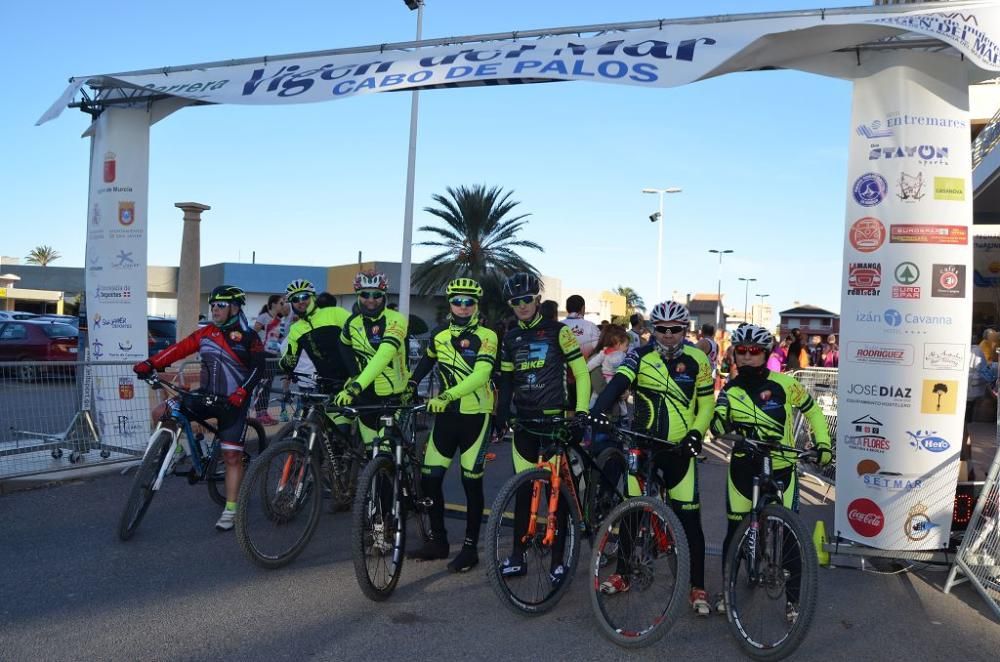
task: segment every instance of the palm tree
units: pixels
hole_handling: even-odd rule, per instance
[[[615,289],[615,293],[624,297],[626,306],[626,318],[631,316],[636,311],[646,312],[646,308],[642,298],[633,288],[624,286],[619,286]]]
[[[26,257],[26,263],[39,265],[45,267],[51,262],[61,258],[60,254],[50,246],[46,245],[42,245],[34,248]]]
[[[422,263],[414,272],[413,281],[418,292],[425,294],[440,290],[451,280],[458,277],[468,277],[477,279],[485,289],[481,308],[490,321],[496,321],[506,312],[501,295],[501,287],[504,279],[517,272],[526,272],[538,275],[538,270],[516,251],[521,248],[544,251],[536,242],[516,238],[527,222],[528,213],[511,217],[507,216],[519,202],[510,200],[511,192],[504,193],[500,187],[487,188],[484,184],[446,189],[448,197],[436,193],[432,198],[440,207],[426,207],[424,211],[444,221],[444,227],[424,225],[418,230],[438,235],[436,240],[419,242],[418,245],[439,247],[444,250]]]

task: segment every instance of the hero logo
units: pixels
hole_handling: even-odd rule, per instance
[[[880,287],[882,280],[881,264],[877,262],[857,263],[849,263],[847,296],[878,296],[880,292]]]
[[[858,342],[848,342],[848,361],[855,363],[908,366],[913,364],[913,345],[904,345]]]
[[[950,449],[950,443],[945,439],[936,435],[936,431],[926,431],[918,430],[914,432],[908,431],[905,433],[911,437],[910,446],[918,451],[926,450],[932,453],[939,453],[944,452]]]
[[[854,434],[847,435],[845,441],[848,447],[855,450],[861,450],[881,454],[890,450],[891,442],[879,433],[883,423],[870,415],[852,421]]]
[[[884,516],[878,505],[869,499],[861,498],[853,500],[849,505],[847,511],[849,523],[853,530],[861,536],[870,538],[876,536],[882,531],[884,524]]]

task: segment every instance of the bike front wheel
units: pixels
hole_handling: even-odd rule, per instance
[[[153,486],[159,474],[160,469],[166,459],[174,435],[168,430],[160,428],[154,435],[134,479],[127,502],[119,521],[118,534],[121,540],[126,541],[133,536],[148,508],[155,494]]]
[[[549,497],[552,489],[549,472],[541,469],[532,469],[517,474],[507,481],[496,496],[488,519],[486,537],[487,573],[491,586],[504,605],[516,613],[532,615],[544,613],[552,609],[566,593],[572,581],[580,553],[580,519],[571,494],[565,485],[561,487],[556,512],[549,512]],[[547,525],[551,517],[556,518],[555,539],[546,543]],[[532,492],[536,489],[541,491],[537,512],[531,513]]]
[[[295,438],[288,438],[273,443],[251,464],[240,491],[235,522],[236,537],[247,556],[256,564],[269,569],[281,567],[291,562],[305,549],[317,526],[320,514],[321,493],[318,461],[310,456],[303,441]]]
[[[384,601],[391,595],[399,581],[404,558],[406,527],[406,512],[396,484],[396,465],[390,457],[378,456],[369,462],[359,479],[352,515],[352,553],[357,581],[364,595],[373,601]]]
[[[619,504],[600,525],[591,557],[591,604],[603,635],[616,644],[626,648],[637,648],[649,645],[661,639],[680,617],[686,601],[690,578],[690,555],[687,541],[680,520],[663,501],[652,497],[636,497]]]
[[[777,660],[786,658],[796,650],[807,634],[816,609],[818,577],[818,561],[806,528],[797,514],[779,505],[768,505],[761,511],[756,529],[748,516],[734,534],[725,563],[724,590],[729,628],[743,652],[755,660]]]

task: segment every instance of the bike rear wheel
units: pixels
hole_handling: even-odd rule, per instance
[[[225,464],[220,450],[210,458],[206,469],[205,478],[210,496],[214,502],[221,506],[225,506],[227,502],[225,488]],[[267,447],[267,436],[262,424],[254,418],[248,418],[243,433],[243,454],[242,459],[244,467],[248,466],[252,458],[258,456]]]
[[[797,514],[779,505],[768,505],[761,511],[756,539],[748,516],[735,533],[729,549],[725,567],[724,588],[729,628],[743,652],[755,660],[780,660],[792,654],[807,634],[816,609],[818,574],[818,561],[807,530]]]
[[[390,457],[378,456],[369,462],[360,477],[353,507],[352,538],[352,553],[357,581],[364,595],[373,601],[384,601],[391,595],[399,581],[404,558],[406,527],[405,505],[399,498],[400,491],[396,483],[396,465]]]
[[[566,522],[556,533],[556,544],[546,545],[543,540],[549,516],[559,517],[560,513],[549,513],[550,474],[547,470],[533,469],[518,473],[506,482],[495,498],[487,524],[486,539],[487,573],[491,586],[504,605],[516,613],[534,615],[544,613],[552,609],[566,593],[575,573],[580,551],[580,519],[571,494],[565,485],[561,486],[557,510],[565,514]],[[532,489],[537,484],[542,492],[537,514],[535,512],[536,533],[528,538],[526,527],[530,521],[530,501]],[[524,570],[522,574],[503,576],[504,562],[508,559],[519,562]],[[519,493],[524,509],[524,530],[515,532],[515,515]],[[562,577],[554,581],[551,574],[560,564],[563,568]],[[562,553],[556,549],[561,545]]]
[[[240,491],[235,522],[236,537],[247,556],[258,565],[271,569],[286,565],[296,558],[307,546],[319,521],[321,498],[318,460],[308,454],[304,440],[288,438],[273,443],[251,464]]]
[[[662,638],[681,616],[686,602],[690,578],[690,555],[687,541],[680,520],[663,501],[652,497],[636,497],[619,504],[600,525],[592,553],[590,565],[594,581],[591,586],[591,604],[603,635],[617,645],[627,648],[637,648],[650,645]],[[605,582],[615,586],[614,592],[601,590]],[[614,580],[611,575],[618,575],[622,580]]]
[[[153,485],[165,460],[172,441],[172,433],[165,429],[160,429],[154,435],[134,479],[126,505],[121,515],[118,530],[119,538],[124,541],[129,540],[134,534],[146,512],[155,494]]]

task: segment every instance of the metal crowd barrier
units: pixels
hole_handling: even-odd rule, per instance
[[[838,368],[822,368],[816,367],[794,371],[789,374],[803,384],[824,416],[830,436],[834,453],[836,453],[836,445],[838,418],[837,398]],[[809,448],[815,440],[812,430],[806,418],[796,409],[793,422],[793,435],[798,448]],[[820,471],[805,470],[806,474],[830,486],[835,479],[836,459],[834,454],[834,461]]]
[[[136,387],[136,379],[131,369],[133,362],[0,362],[0,479],[138,459],[145,450],[150,430],[137,425],[136,421],[156,419],[150,414],[166,395],[161,391],[151,391],[142,398],[143,389]],[[187,364],[167,375],[187,383],[197,376],[198,364]],[[101,428],[115,430],[114,439],[102,439]]]

